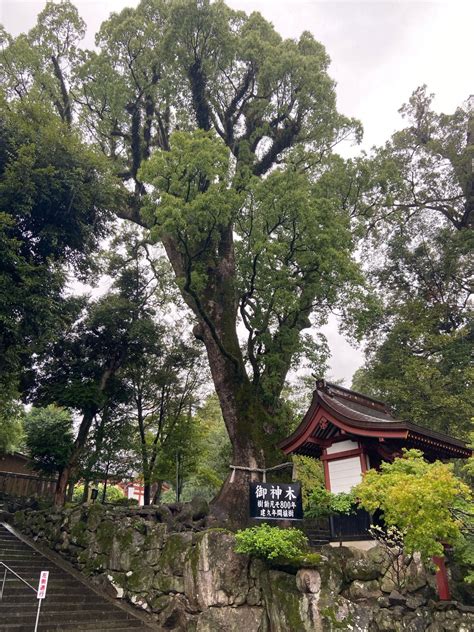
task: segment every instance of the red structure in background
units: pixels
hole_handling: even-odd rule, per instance
[[[311,405],[297,429],[278,445],[286,455],[299,454],[320,459],[323,463],[326,488],[334,493],[347,492],[360,481],[364,472],[369,468],[379,468],[382,461],[391,461],[402,454],[402,448],[418,448],[429,462],[457,458],[469,458],[473,451],[463,442],[446,435],[410,422],[395,419],[385,403],[325,381],[318,379]],[[444,559],[437,557],[435,562],[438,567],[437,580],[440,599],[449,599],[449,589]],[[345,539],[361,539],[361,533],[349,533]]]
[[[121,481],[115,485],[120,488],[128,499],[133,499],[137,500],[138,506],[143,506],[144,502],[144,484],[139,480],[134,480],[130,481]],[[161,489],[162,493],[167,491],[172,487],[166,482],[161,482]],[[154,497],[157,490],[157,482],[151,485],[151,498]]]
[[[124,493],[127,498],[137,500],[139,506],[143,506],[144,492],[144,486],[141,482],[137,481],[133,481],[125,482],[121,481],[117,485]]]

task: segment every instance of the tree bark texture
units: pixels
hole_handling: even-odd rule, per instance
[[[58,478],[55,491],[54,500],[54,504],[57,508],[63,506],[65,501],[67,488],[69,481],[73,476],[78,464],[91,426],[96,412],[90,411],[84,415],[80,425],[78,434],[75,440],[73,450],[68,463],[61,472]]]
[[[232,447],[232,465],[254,469],[273,465],[281,458],[276,449],[276,437],[272,435],[274,426],[272,416],[263,406],[260,395],[248,377],[237,334],[237,317],[238,301],[235,286],[235,267],[232,228],[222,229],[217,258],[209,265],[207,287],[197,295],[190,282],[190,272],[187,268],[187,263],[172,239],[166,237],[163,241],[169,258],[177,277],[185,280],[182,293],[185,300],[196,316],[195,336],[205,344],[212,377]],[[213,504],[213,516],[223,523],[241,525],[248,523],[248,482],[261,479],[257,472],[237,470],[231,480],[231,471]]]

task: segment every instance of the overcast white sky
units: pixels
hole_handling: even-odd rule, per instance
[[[227,0],[227,5],[250,12],[256,10],[272,21],[278,31],[285,37],[298,37],[303,30],[309,30],[324,44],[332,60],[330,74],[336,79],[339,110],[346,114],[360,118],[365,128],[364,148],[383,143],[402,123],[397,111],[416,87],[424,83],[436,94],[435,108],[448,113],[474,93],[474,55],[473,50],[474,0],[456,0],[433,2],[418,2],[407,0],[362,2],[354,0],[344,2],[309,0]],[[15,35],[32,27],[38,13],[46,3],[41,0],[0,0],[0,21],[9,32]],[[337,323],[332,322],[326,329],[333,355],[331,367],[332,378],[344,378],[348,386],[354,370],[363,362],[361,351],[352,349],[337,333]],[[93,34],[111,11],[118,11],[125,6],[136,6],[135,0],[76,0],[75,4],[88,26],[86,46],[93,46]]]

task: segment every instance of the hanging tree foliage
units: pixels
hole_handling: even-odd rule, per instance
[[[383,314],[369,341],[367,363],[354,377],[353,387],[388,402],[398,416],[467,439],[470,418],[474,415],[472,352],[473,339],[472,290],[474,234],[472,228],[474,205],[474,114],[467,103],[450,115],[438,114],[432,110],[432,98],[423,87],[416,90],[401,111],[408,125],[400,131],[365,164],[365,173],[361,168],[359,175],[367,191],[358,210],[371,225],[368,257],[372,254],[370,274],[381,295],[384,306]]]

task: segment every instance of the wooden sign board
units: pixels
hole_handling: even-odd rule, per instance
[[[283,484],[283,483],[259,483],[251,482],[249,490],[250,518],[269,520],[303,520],[303,515],[301,488],[300,483]]]

